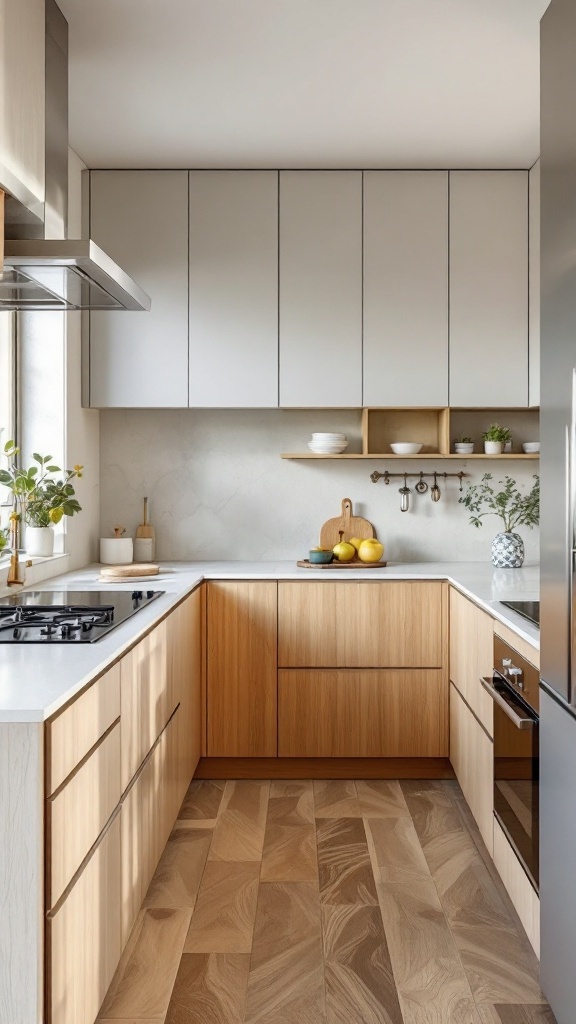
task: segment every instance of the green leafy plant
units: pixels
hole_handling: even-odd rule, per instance
[[[455,439],[455,443],[459,444],[464,443],[468,444],[473,443],[474,443],[474,439],[466,435],[460,435]]]
[[[494,423],[482,434],[482,438],[484,441],[495,442],[501,442],[504,446],[511,438],[511,433],[509,429],[503,427],[496,423]]]
[[[0,554],[9,543],[9,527],[0,529]]]
[[[503,481],[497,481],[502,489],[497,491],[491,486],[492,474],[485,472],[479,485],[469,485],[466,492],[459,500],[470,512],[470,523],[476,527],[483,525],[481,521],[486,515],[495,515],[501,518],[504,525],[504,532],[512,532],[516,527],[525,526],[531,529],[539,523],[540,505],[540,480],[538,475],[534,475],[534,483],[529,493],[522,493],[514,480],[507,475]]]
[[[11,439],[4,445],[4,454],[8,463],[8,468],[0,471],[0,483],[9,488],[16,502],[18,517],[33,527],[45,527],[60,522],[64,515],[71,516],[80,511],[81,507],[75,497],[75,491],[70,480],[82,477],[82,465],[76,465],[73,470],[65,470],[62,477],[53,476],[64,472],[56,465],[52,464],[52,455],[42,456],[34,452],[32,458],[36,464],[24,469],[18,465],[19,449]]]

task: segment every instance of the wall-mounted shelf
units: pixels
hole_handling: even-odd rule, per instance
[[[362,408],[361,452],[349,452],[333,455],[316,454],[311,452],[283,453],[280,458],[290,460],[426,460],[430,459],[467,461],[471,460],[538,461],[539,453],[524,454],[520,449],[523,441],[536,441],[539,436],[539,409],[464,409],[436,408]],[[498,455],[486,455],[482,450],[481,434],[494,422],[498,422],[511,430],[514,452]],[[423,444],[421,451],[415,455],[396,455],[389,451],[390,443],[414,440]],[[454,454],[454,438],[464,434],[474,437],[478,451],[471,455]],[[335,430],[338,412],[334,410]]]

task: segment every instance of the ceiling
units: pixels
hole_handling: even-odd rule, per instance
[[[90,167],[405,167],[531,167],[539,153],[539,21],[550,0],[161,0],[57,0],[70,25],[70,144]]]

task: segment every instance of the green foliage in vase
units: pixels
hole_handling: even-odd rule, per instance
[[[504,523],[504,532],[512,532],[516,527],[525,526],[531,529],[539,523],[540,507],[540,480],[538,475],[534,475],[534,483],[529,493],[522,493],[518,488],[515,480],[507,476],[497,484],[502,488],[498,490],[491,486],[492,474],[485,472],[479,485],[469,485],[466,492],[459,500],[470,512],[470,523],[476,527],[483,525],[481,521],[486,515],[497,515]]]
[[[503,427],[496,423],[490,425],[489,429],[482,434],[482,438],[484,441],[495,442],[500,442],[504,445],[511,440],[511,433],[509,429]]]
[[[17,508],[17,515],[29,525],[35,527],[46,527],[60,522],[64,515],[71,516],[80,511],[81,507],[75,497],[75,491],[70,481],[82,477],[83,466],[77,465],[71,470],[62,471],[59,466],[52,464],[52,455],[42,456],[34,452],[32,456],[35,464],[26,469],[21,468],[18,464],[19,449],[11,439],[4,445],[4,454],[9,465],[6,470],[0,469],[0,483],[6,486],[13,494]]]

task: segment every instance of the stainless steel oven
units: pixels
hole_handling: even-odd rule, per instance
[[[482,684],[494,701],[494,813],[535,889],[539,888],[539,671],[499,637],[494,637],[494,669],[492,677],[481,679]]]

